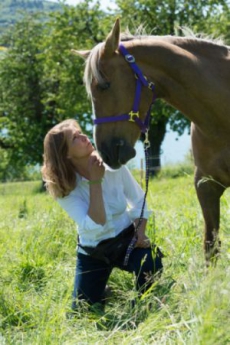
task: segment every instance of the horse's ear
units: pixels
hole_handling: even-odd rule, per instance
[[[106,54],[110,55],[114,53],[118,48],[119,43],[120,39],[120,23],[119,18],[117,18],[113,28],[107,37],[105,41],[105,54],[108,55]]]
[[[76,51],[78,50],[71,49],[71,51],[72,53],[81,57],[84,59],[87,59],[90,53],[90,50],[80,51]]]

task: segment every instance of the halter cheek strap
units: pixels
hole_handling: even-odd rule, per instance
[[[145,77],[140,69],[136,64],[134,56],[130,54],[124,46],[121,43],[119,46],[119,50],[125,59],[129,64],[135,75],[136,79],[136,85],[135,96],[132,110],[128,114],[124,114],[116,116],[98,118],[94,120],[94,124],[98,125],[98,124],[115,122],[120,121],[126,121],[135,122],[140,128],[141,132],[146,133],[148,129],[152,104],[154,103],[156,97],[154,91],[155,91],[155,87],[154,83],[148,81],[146,77]],[[149,88],[153,93],[153,97],[144,121],[141,120],[139,114],[139,109],[141,97],[141,91],[143,86]]]

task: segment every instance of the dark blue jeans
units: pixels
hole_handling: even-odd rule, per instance
[[[163,268],[162,264],[161,257],[157,256],[153,259],[152,251],[151,248],[135,248],[132,252],[127,266],[123,266],[123,256],[120,260],[113,264],[108,264],[101,260],[93,258],[89,255],[85,255],[80,253],[77,254],[77,261],[73,295],[74,300],[72,305],[73,309],[76,309],[76,300],[84,300],[91,305],[102,302],[106,285],[110,275],[114,267],[117,267],[128,272],[135,273],[136,279],[136,288],[140,293],[145,291],[152,285],[152,278],[148,282],[148,277],[152,277],[157,272]]]

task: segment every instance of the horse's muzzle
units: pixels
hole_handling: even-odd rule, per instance
[[[125,139],[117,138],[114,139],[108,142],[104,142],[99,146],[97,148],[101,155],[104,162],[108,165],[113,169],[117,169],[121,167],[121,165],[125,164],[136,155],[136,151],[135,150],[131,145],[127,143]]]

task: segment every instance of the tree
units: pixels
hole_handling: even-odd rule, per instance
[[[142,26],[147,33],[157,35],[167,35],[181,34],[181,27],[185,26],[197,32],[208,32],[209,28],[208,23],[215,21],[215,27],[216,31],[211,34],[218,32],[218,35],[224,32],[222,26],[218,23],[217,19],[225,13],[229,12],[228,1],[223,0],[219,1],[211,0],[165,0],[164,2],[157,0],[115,0],[119,8],[118,12],[122,17],[122,24],[129,27],[132,30]],[[150,160],[151,171],[151,175],[154,175],[156,171],[159,171],[160,165],[160,155],[161,147],[166,131],[168,125],[181,136],[186,128],[189,132],[190,122],[180,112],[158,100],[152,108],[152,115],[150,126],[150,143],[151,141],[150,154],[154,159]],[[225,20],[226,26],[228,22]],[[123,28],[125,32],[126,27]]]
[[[90,0],[86,1],[75,8],[64,6],[62,13],[57,12],[52,15],[49,22],[42,23],[38,17],[26,17],[13,28],[5,38],[8,48],[0,61],[0,140],[1,156],[7,150],[4,160],[8,158],[8,166],[20,166],[42,164],[43,140],[46,133],[53,125],[66,118],[73,117],[77,118],[84,130],[90,133],[92,129],[91,108],[90,102],[87,98],[82,79],[83,68],[81,59],[77,59],[70,51],[73,48],[91,47],[100,41],[107,31],[103,32],[103,21],[106,16],[99,8],[99,4],[92,9]]]
[[[71,7],[65,6],[62,13],[54,13],[51,17],[51,19],[47,26],[47,33],[44,40],[42,49],[43,53],[42,56],[44,68],[43,82],[46,84],[49,91],[44,94],[44,101],[47,111],[56,113],[55,123],[68,117],[76,117],[84,130],[90,135],[92,135],[92,115],[91,104],[86,94],[85,88],[83,84],[83,74],[84,68],[83,61],[71,53],[71,49],[89,49],[93,46],[101,41],[107,31],[103,29],[106,18],[105,13],[99,9],[99,5],[91,6],[91,1],[87,0],[76,7]]]
[[[42,39],[43,26],[39,21],[26,18],[24,21],[17,24],[15,29],[4,38],[9,48],[0,61],[0,148],[8,150],[9,164],[16,164],[20,163],[21,166],[28,164],[36,164],[39,160],[41,148],[42,129],[40,125],[44,111],[44,107],[41,100],[42,97],[43,87],[40,82],[43,68],[38,59],[39,51],[39,46]]]

